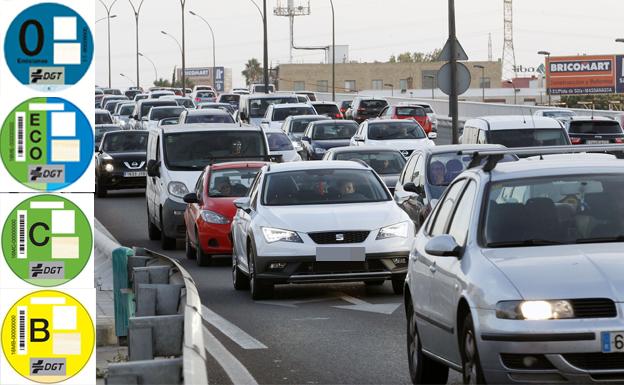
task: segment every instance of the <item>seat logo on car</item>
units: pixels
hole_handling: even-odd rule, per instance
[[[335,237],[336,241],[341,242],[343,242],[345,239],[344,234],[336,234]]]

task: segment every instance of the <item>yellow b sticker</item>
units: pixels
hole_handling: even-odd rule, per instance
[[[81,303],[69,295],[56,291],[38,291],[21,298],[9,311],[4,320],[2,327],[2,348],[6,358],[13,369],[22,376],[30,380],[41,383],[54,383],[66,380],[80,372],[89,360],[94,348],[95,335],[93,322],[88,312]]]

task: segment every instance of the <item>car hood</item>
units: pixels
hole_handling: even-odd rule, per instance
[[[283,125],[283,121],[271,121],[269,125],[269,128],[274,129],[281,129],[282,125]]]
[[[313,140],[312,142],[312,146],[316,148],[331,149],[331,148],[349,146],[350,142],[350,139],[342,139],[338,140]]]
[[[282,155],[282,161],[285,162],[289,162],[300,161],[301,159],[300,155],[293,149],[294,150],[284,151],[270,151],[270,155]]]
[[[392,148],[398,150],[414,150],[428,147],[436,145],[430,140],[425,138],[423,139],[414,139],[392,140],[369,140],[365,143],[368,145],[375,146],[382,146]]]
[[[617,302],[624,302],[624,256],[621,243],[611,243],[607,244],[598,244],[492,249],[484,250],[483,254],[499,268],[519,291],[523,298],[527,300],[565,299],[584,298],[610,298]]]
[[[408,220],[403,211],[399,209],[393,201],[365,204],[366,215],[362,215],[363,204],[351,204],[282,206],[265,206],[266,212],[265,217],[266,223],[273,227],[307,233],[312,232],[343,231],[372,231],[387,226]]]

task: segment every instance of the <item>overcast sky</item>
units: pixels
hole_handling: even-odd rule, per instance
[[[624,44],[614,42],[615,37],[624,37],[624,28],[621,21],[624,14],[624,0],[514,0],[514,40],[517,65],[536,66],[543,61],[536,51],[549,50],[554,55],[585,53],[590,54],[624,53]],[[390,55],[408,51],[430,51],[443,45],[448,36],[447,1],[440,0],[334,0],[336,15],[336,44],[350,46],[350,59],[361,61],[387,61]],[[250,0],[186,0],[186,9],[201,14],[215,30],[217,66],[232,67],[234,87],[245,85],[241,72],[247,60],[254,57],[262,61],[262,28],[260,14]],[[181,66],[180,51],[175,42],[159,32],[164,30],[181,39],[181,13],[179,0],[144,0],[140,22],[140,50],[155,62],[159,77],[171,78],[174,66]],[[502,56],[503,38],[503,0],[456,0],[458,38],[472,60],[486,60],[488,55],[488,33],[492,34],[494,60]],[[125,88],[131,84],[118,74],[122,73],[135,79],[134,15],[128,1],[138,4],[140,0],[118,0],[111,11],[118,17],[111,20],[112,80],[114,87]],[[328,0],[310,0],[311,15],[295,19],[295,44],[320,46],[331,44],[331,9]],[[186,67],[212,66],[212,42],[209,30],[201,20],[186,13]],[[288,18],[274,16],[272,11],[279,0],[267,0],[269,28],[269,59],[272,64],[289,63]],[[104,87],[107,83],[106,19],[96,24],[96,82]],[[318,63],[324,61],[324,53],[314,51],[294,51],[294,62]],[[141,84],[150,86],[155,76],[153,66],[141,57]],[[103,6],[96,1],[96,15],[98,19],[106,16]],[[308,0],[295,0],[297,5]],[[102,0],[109,5],[114,0]],[[261,6],[262,0],[254,0]]]

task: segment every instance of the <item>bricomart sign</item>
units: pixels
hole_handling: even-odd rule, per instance
[[[562,57],[551,57],[547,62],[546,71],[548,87],[550,94],[555,95],[607,94],[612,93],[624,93],[624,78],[623,67],[624,56],[607,55],[609,56],[584,56]]]

